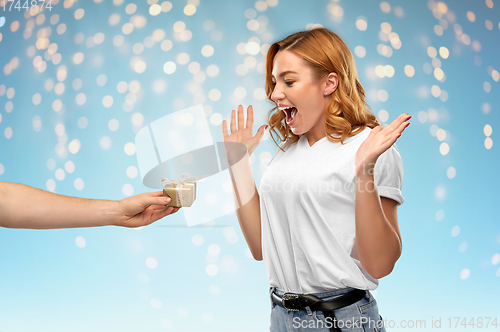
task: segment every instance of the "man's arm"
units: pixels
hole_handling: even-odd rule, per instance
[[[148,225],[170,214],[177,212],[180,208],[164,207],[170,202],[170,198],[164,197],[162,192],[147,193],[134,196],[117,201],[106,200],[88,199],[59,195],[21,184],[0,182],[0,227],[15,228],[43,229],[64,228],[89,227],[112,225],[128,227],[136,227]]]

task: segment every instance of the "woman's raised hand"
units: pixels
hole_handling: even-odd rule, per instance
[[[242,105],[238,105],[237,122],[236,119],[236,111],[232,109],[230,126],[231,134],[228,135],[226,119],[222,122],[222,130],[224,142],[232,142],[244,144],[247,148],[250,156],[258,145],[268,125],[262,125],[257,131],[256,135],[253,137],[253,125],[254,121],[253,112],[253,107],[250,105],[247,110],[247,116],[246,125],[245,127],[244,114],[244,109]]]
[[[401,134],[410,123],[408,121],[410,120],[411,116],[406,113],[402,114],[387,126],[383,128],[380,126],[373,128],[368,136],[358,149],[355,159],[356,167],[356,174],[360,174],[360,172],[368,172],[374,168],[376,161],[380,155],[392,146],[401,135]]]

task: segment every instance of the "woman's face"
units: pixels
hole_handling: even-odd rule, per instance
[[[304,59],[290,51],[284,50],[278,52],[274,59],[272,74],[274,89],[272,93],[271,98],[278,106],[280,110],[286,113],[286,121],[294,134],[299,135],[305,134],[311,144],[325,136],[324,123],[324,111],[328,103],[331,94],[336,87],[336,83],[332,92],[331,75],[337,75],[333,73],[318,81],[314,78],[311,66]]]

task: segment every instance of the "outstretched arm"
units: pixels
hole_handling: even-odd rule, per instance
[[[162,192],[146,193],[123,199],[119,201],[88,199],[59,195],[21,184],[0,182],[0,227],[15,228],[43,229],[64,228],[89,227],[112,225],[128,227],[134,227],[145,226],[170,214],[177,212],[180,208],[164,207],[170,202],[170,198],[164,197]]]

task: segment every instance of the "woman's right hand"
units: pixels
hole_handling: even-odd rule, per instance
[[[267,125],[262,125],[258,130],[255,136],[253,136],[253,125],[254,121],[253,114],[253,107],[250,105],[247,110],[247,116],[246,127],[244,122],[244,109],[242,105],[238,105],[238,120],[237,122],[238,126],[236,126],[236,114],[235,110],[232,110],[231,115],[231,121],[230,126],[231,134],[228,136],[227,125],[226,119],[222,122],[222,130],[224,142],[232,142],[244,144],[248,150],[248,154],[251,155],[256,148],[260,142],[267,127]]]

